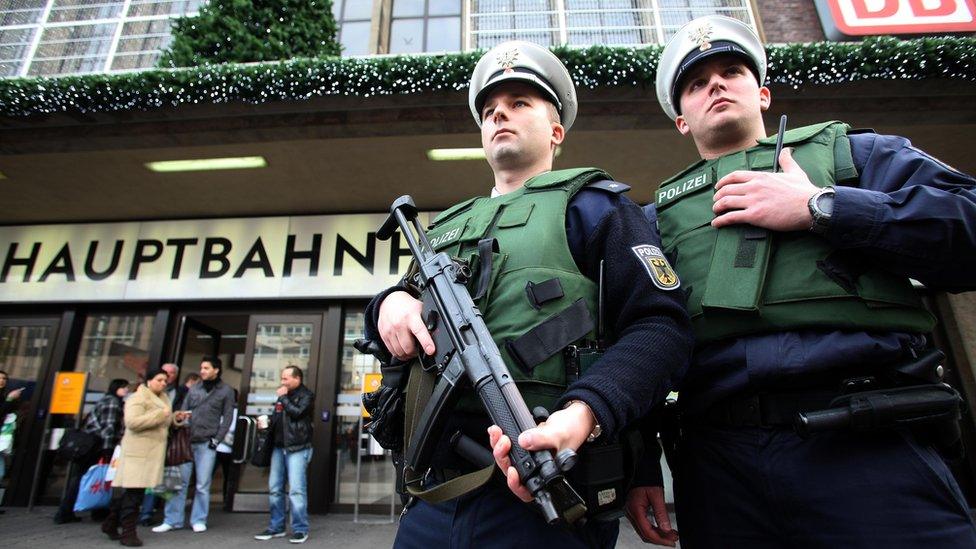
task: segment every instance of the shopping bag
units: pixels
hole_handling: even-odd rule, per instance
[[[6,416],[2,425],[0,425],[0,455],[5,454],[11,454],[13,447],[13,439],[16,427],[17,414],[11,412]]]
[[[109,483],[114,481],[121,456],[121,445],[116,445],[111,458],[108,464],[108,468],[105,477],[105,481]]]
[[[158,485],[145,491],[165,500],[169,500],[173,495],[182,490],[184,481],[182,477],[181,471],[179,466],[165,466],[164,469],[162,482]]]
[[[111,482],[106,482],[105,478],[109,465],[105,463],[99,463],[91,466],[81,479],[78,495],[74,507],[74,512],[79,512],[90,511],[96,509],[109,508],[112,495]]]

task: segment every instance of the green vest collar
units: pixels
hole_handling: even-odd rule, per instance
[[[817,124],[796,128],[785,132],[783,141],[784,145],[791,145],[806,141],[825,130],[829,127],[836,124],[842,124],[841,122],[834,120]],[[777,137],[777,135],[758,140],[759,145],[766,146],[775,145]]]
[[[552,188],[558,186],[566,186],[570,188],[574,191],[586,184],[598,179],[612,179],[612,177],[606,172],[597,168],[589,167],[579,168],[550,171],[538,175],[531,178],[525,183],[524,187],[531,190]]]

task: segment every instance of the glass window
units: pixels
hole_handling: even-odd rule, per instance
[[[461,20],[459,16],[461,7],[460,0],[394,0],[393,17],[390,38],[390,53],[400,54],[405,53],[456,51],[461,50]]]
[[[74,370],[89,373],[88,392],[104,392],[113,378],[124,378],[134,382],[143,379],[148,367],[149,349],[155,316],[151,314],[92,314],[87,316]]]
[[[335,443],[337,489],[334,503],[355,503],[358,494],[360,504],[389,504],[395,489],[395,474],[389,452],[385,451],[368,435],[361,432],[362,420],[361,394],[367,374],[380,374],[380,364],[370,355],[363,355],[353,348],[353,342],[363,333],[364,315],[360,311],[349,311],[344,317],[342,361],[337,399]]]
[[[0,30],[0,77],[13,76],[17,75],[27,55],[27,52],[37,28],[35,27],[29,27],[25,28]]]
[[[0,4],[0,26],[8,26],[30,24],[39,22],[47,2],[46,0],[6,0]]]
[[[333,11],[338,27],[337,38],[342,47],[342,56],[355,56],[368,55],[372,53],[370,45],[372,9],[372,0],[333,0]]]
[[[427,51],[459,51],[461,48],[461,30],[460,17],[447,17],[443,18],[433,18],[428,21],[428,32]]]
[[[390,45],[390,52],[399,54],[402,53],[417,53],[423,51],[423,43],[424,19],[401,19],[392,21]]]
[[[703,15],[718,14],[736,18],[755,28],[751,3],[747,0],[472,0],[469,21],[472,46],[478,48],[490,47],[505,40],[522,39],[548,46],[563,43],[582,46],[597,44],[620,45],[636,45],[665,42],[684,23]]]

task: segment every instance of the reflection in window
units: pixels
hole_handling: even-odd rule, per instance
[[[390,34],[390,53],[399,54],[406,53],[459,51],[461,47],[461,0],[393,0],[393,15]]]
[[[395,478],[391,458],[367,435],[360,439],[360,425],[361,411],[360,400],[365,374],[380,373],[379,363],[370,355],[363,355],[353,348],[353,342],[363,334],[364,314],[358,311],[348,311],[344,317],[342,359],[338,394],[336,399],[337,405],[335,441],[337,487],[335,503],[355,503],[357,494],[356,473],[357,462],[361,459],[359,490],[359,504],[388,504],[394,491]]]
[[[143,380],[148,367],[148,355],[154,320],[154,316],[150,314],[138,315],[127,315],[95,314],[87,316],[74,370],[89,373],[88,393],[105,391],[113,378],[124,378],[133,382]]]

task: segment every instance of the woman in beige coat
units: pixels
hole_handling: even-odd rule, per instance
[[[141,546],[142,542],[136,534],[139,507],[146,489],[157,486],[162,482],[167,440],[168,428],[172,423],[183,423],[185,414],[178,412],[174,418],[168,396],[165,392],[167,381],[167,373],[159,368],[147,373],[147,381],[139,386],[136,392],[126,400],[124,414],[125,433],[121,441],[121,455],[112,487],[125,489],[122,495],[113,500],[109,516],[102,525],[102,530],[113,539],[119,539],[123,546]],[[119,536],[117,529],[121,522],[123,533]]]

